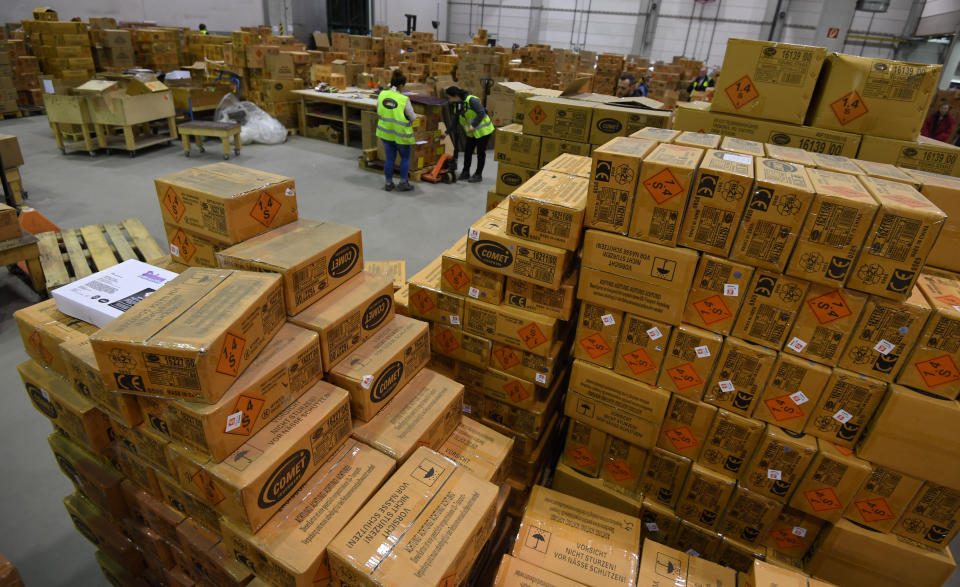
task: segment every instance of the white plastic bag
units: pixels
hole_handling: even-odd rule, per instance
[[[280,144],[286,141],[287,135],[287,130],[280,121],[272,117],[253,103],[248,101],[240,101],[232,94],[226,94],[222,99],[216,111],[214,120],[218,122],[233,122],[238,118],[231,118],[230,113],[243,113],[240,137],[243,144],[257,143],[268,144]]]

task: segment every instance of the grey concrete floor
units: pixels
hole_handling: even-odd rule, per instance
[[[486,192],[493,185],[496,166],[490,152],[484,183],[452,185],[416,183],[412,193],[383,192],[383,176],[358,169],[360,149],[292,136],[286,144],[274,146],[249,145],[230,162],[295,178],[301,217],[329,220],[359,227],[363,230],[364,256],[370,260],[406,259],[409,276],[452,245],[484,211]],[[13,311],[41,300],[7,268],[0,268],[0,380],[5,381],[0,409],[0,533],[0,550],[18,567],[27,585],[107,585],[93,557],[94,547],[75,531],[61,502],[73,489],[58,469],[45,439],[52,432],[49,422],[32,408],[16,372],[16,365],[27,359],[12,317]],[[164,249],[166,244],[153,178],[193,166],[221,161],[219,143],[210,143],[206,153],[184,158],[179,141],[168,147],[151,148],[130,159],[125,153],[90,157],[85,153],[62,155],[57,148],[45,116],[0,121],[0,133],[18,135],[26,164],[21,170],[29,204],[63,229],[138,217]]]

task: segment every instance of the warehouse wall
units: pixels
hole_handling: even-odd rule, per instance
[[[3,22],[13,22],[31,18],[31,11],[38,6],[49,6],[58,11],[60,19],[67,20],[73,17],[80,17],[86,20],[90,17],[114,17],[119,20],[142,21],[155,21],[160,24],[196,28],[199,23],[206,23],[210,31],[231,31],[242,26],[258,25],[264,22],[264,0],[171,0],[0,0],[0,17]]]
[[[417,30],[425,32],[435,32],[430,22],[437,19],[440,23],[438,38],[443,39],[447,37],[448,15],[447,0],[372,0],[373,25],[388,25],[391,31],[401,31],[406,29],[406,19],[405,14],[413,14],[417,16]]]

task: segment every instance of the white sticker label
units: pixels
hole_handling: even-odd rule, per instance
[[[791,349],[797,352],[802,352],[806,348],[807,344],[806,342],[796,337],[795,337],[786,345]]]
[[[297,195],[293,187],[287,187],[285,190],[285,195],[289,197],[289,196],[293,196]]]
[[[852,419],[853,415],[846,411],[841,409],[833,415],[834,419],[841,423],[845,423]]]
[[[960,306],[956,305],[952,306],[955,310],[960,311]]]
[[[42,80],[44,92],[48,94],[56,94],[55,87],[53,81],[48,79]]]
[[[894,349],[896,345],[885,340],[886,339],[882,339],[875,345],[874,350],[885,356]]]
[[[474,287],[471,286],[468,290],[468,296],[475,299],[478,299],[480,294],[480,290],[478,288]]]
[[[470,228],[468,232],[468,237],[472,240],[478,240],[480,236],[480,231],[474,228]]]
[[[649,532],[658,532],[659,528],[657,524],[653,522],[650,522],[645,524],[646,527]]]
[[[615,320],[612,314],[607,314],[602,316],[601,315],[601,320],[605,327],[606,326],[610,326],[615,325]]]
[[[460,317],[457,315],[450,315],[449,317],[449,321],[451,325],[460,325]]]
[[[230,432],[235,429],[239,427],[242,423],[242,418],[243,414],[242,411],[238,411],[228,416],[226,423],[225,432]]]
[[[729,296],[734,297],[739,295],[739,284],[724,284],[724,296]]]
[[[657,340],[663,336],[660,330],[656,327],[652,327],[646,331],[648,337],[652,340]]]
[[[807,532],[808,531],[804,528],[800,527],[794,527],[792,530],[792,534],[802,538],[806,536]]]
[[[541,373],[537,373],[535,376],[535,379],[537,383],[545,385],[547,381],[547,378],[545,374]]]
[[[41,388],[38,387],[41,396],[45,401],[50,402],[50,398],[49,394],[45,389]]]
[[[470,405],[465,403],[463,404],[462,405],[462,412],[467,414],[471,414],[472,413],[472,409]]]
[[[700,555],[697,551],[692,548],[691,548],[686,551],[688,555],[696,557],[700,557]]]
[[[361,387],[364,389],[369,389],[374,379],[373,375],[364,375],[361,379]]]
[[[749,156],[730,153],[723,153],[723,159],[740,163],[748,165],[752,165],[753,162],[751,157]]]
[[[799,406],[809,401],[807,397],[801,390],[789,396],[794,403]]]
[[[780,470],[768,469],[767,475],[768,479],[780,481],[782,478],[782,473]]]
[[[699,346],[694,349],[696,354],[698,358],[703,358],[710,357],[710,351],[707,345]]]
[[[734,384],[730,380],[725,380],[718,383],[720,390],[725,393],[729,393],[735,390]]]
[[[176,245],[171,243],[169,246],[170,251],[173,256],[180,256],[179,249],[180,248]]]

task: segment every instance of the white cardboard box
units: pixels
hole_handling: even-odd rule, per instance
[[[101,328],[178,275],[177,274],[136,260],[129,260],[76,281],[51,292],[58,309],[65,314],[83,320]]]

